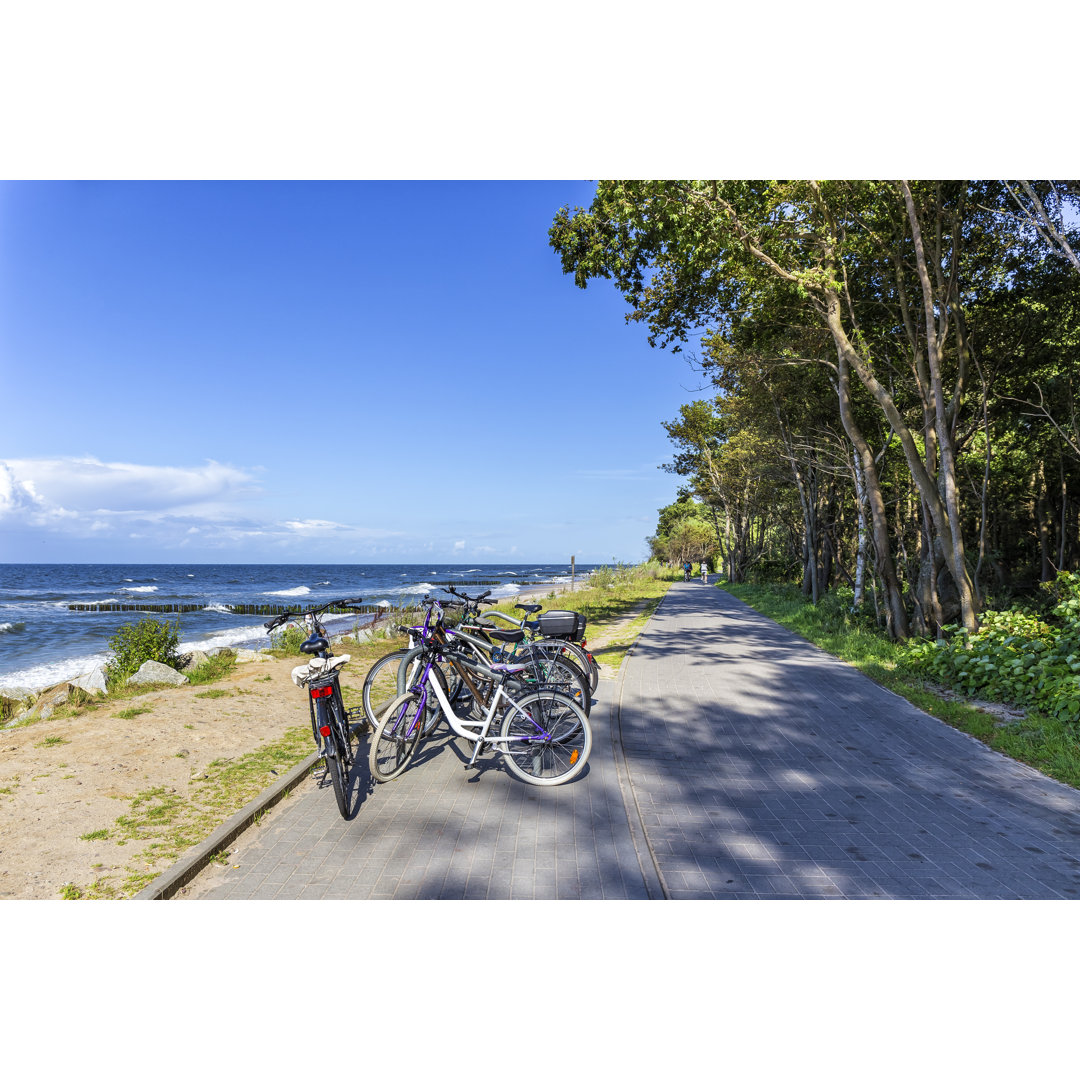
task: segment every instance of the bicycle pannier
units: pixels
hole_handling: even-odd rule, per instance
[[[546,637],[575,638],[580,622],[582,634],[584,630],[584,618],[579,613],[567,610],[555,610],[541,613],[538,619],[540,634]]]

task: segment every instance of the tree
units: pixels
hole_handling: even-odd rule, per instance
[[[591,208],[558,213],[549,238],[580,286],[595,277],[612,278],[631,306],[630,319],[648,323],[651,342],[681,347],[692,330],[713,327],[722,335],[740,321],[775,321],[777,311],[794,309],[828,331],[836,357],[836,389],[841,421],[854,446],[871,507],[878,550],[887,550],[888,532],[874,457],[854,413],[852,372],[896,436],[923,506],[929,543],[944,558],[958,595],[963,625],[975,630],[977,601],[967,565],[956,471],[955,427],[966,389],[971,355],[963,313],[970,281],[990,275],[995,230],[1002,231],[1001,218],[980,208],[965,183],[759,182],[609,182],[600,183]],[[889,604],[898,637],[907,631],[898,582],[888,581]],[[905,404],[921,405],[916,429],[905,416]]]

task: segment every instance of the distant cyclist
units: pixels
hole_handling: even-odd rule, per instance
[[[691,562],[687,561],[683,563],[684,577],[684,581],[688,582],[691,578],[692,574],[692,566]]]
[[[703,583],[708,584],[708,562],[703,560],[701,564],[701,578]]]

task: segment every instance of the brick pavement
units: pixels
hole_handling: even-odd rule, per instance
[[[637,805],[666,890],[670,898],[1075,898],[1080,896],[1080,794],[941,723],[720,590],[682,583],[676,584],[636,645],[621,691],[622,742]]]
[[[588,768],[574,783],[551,789],[530,787],[510,776],[492,755],[479,770],[463,770],[464,746],[445,734],[429,740],[400,779],[368,790],[366,762],[356,772],[360,806],[350,822],[339,818],[332,794],[308,782],[243,839],[228,868],[211,867],[188,893],[195,899],[583,899],[1030,898],[1080,897],[1080,795],[935,720],[721,591],[696,582],[675,584],[626,661],[619,681],[601,681],[593,711],[594,745]]]

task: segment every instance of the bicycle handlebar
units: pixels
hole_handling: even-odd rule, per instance
[[[472,597],[462,592],[458,592],[453,586],[445,587],[447,591],[463,600],[473,604],[479,604],[486,601],[486,597],[490,596],[492,590],[488,590],[476,597]]]
[[[291,620],[311,616],[317,620],[317,616],[331,607],[354,607],[360,605],[363,601],[363,597],[356,597],[330,601],[322,606],[304,611],[287,611],[276,617],[263,623],[268,633],[284,623]]]

